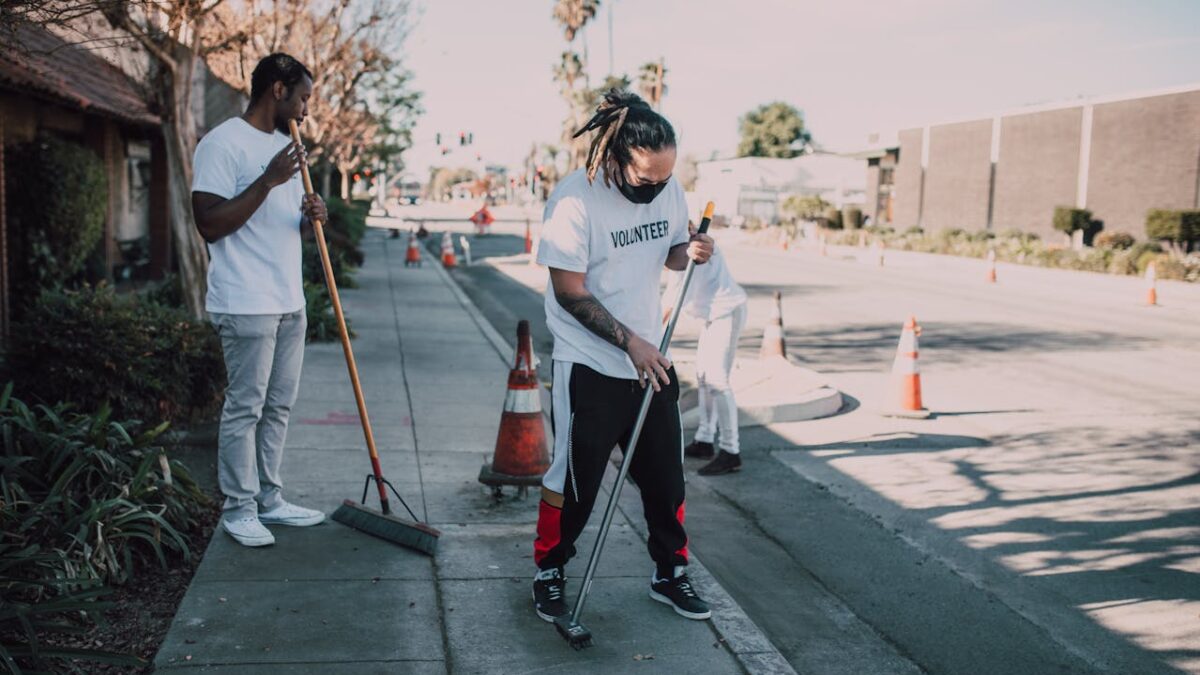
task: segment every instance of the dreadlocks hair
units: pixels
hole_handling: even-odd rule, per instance
[[[598,131],[590,146],[586,163],[588,182],[592,183],[598,170],[611,157],[623,166],[632,161],[631,148],[639,148],[656,151],[675,146],[676,140],[673,127],[663,116],[656,112],[639,96],[630,92],[613,88],[607,92],[592,118],[574,134],[573,139],[593,130]],[[610,176],[605,172],[605,184],[610,185]]]

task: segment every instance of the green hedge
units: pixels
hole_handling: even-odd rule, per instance
[[[191,319],[185,311],[131,295],[119,295],[107,286],[67,291],[44,291],[10,332],[8,362],[9,376],[26,395],[47,403],[70,401],[83,410],[97,410],[107,401],[116,417],[157,423],[162,420],[187,421],[211,412],[219,401],[226,380],[219,339],[208,322]]]
[[[826,209],[823,220],[825,227],[837,230],[843,229],[843,219],[842,212],[836,208],[830,207]]]
[[[107,206],[107,179],[101,159],[93,152],[77,144],[46,134],[26,143],[19,144],[7,151],[6,192],[10,232],[17,233],[11,258],[14,262],[14,277],[20,290],[15,297],[33,297],[40,288],[60,288],[82,272],[89,257],[96,249],[102,237]]]
[[[854,207],[850,207],[843,210],[842,217],[843,227],[846,229],[858,229],[862,227],[863,221],[863,215],[861,209]]]
[[[1154,209],[1147,213],[1145,228],[1147,237],[1152,240],[1165,240],[1180,244],[1200,240],[1200,210],[1176,210]]]

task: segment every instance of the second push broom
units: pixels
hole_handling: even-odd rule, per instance
[[[420,522],[392,484],[384,477],[366,407],[324,235],[322,221],[314,219],[312,223],[337,324],[363,430],[372,466],[372,473],[367,476],[361,503],[348,499],[332,515],[333,520],[385,540],[431,555],[435,554],[440,531]],[[389,503],[389,487],[411,517],[411,521],[392,515]],[[376,483],[382,509],[378,511],[365,506],[371,481]],[[314,193],[308,168],[306,162],[300,167],[306,196]],[[302,145],[296,120],[289,120],[289,128],[294,143]]]
[[[610,493],[596,541],[591,553],[582,585],[572,612],[555,619],[554,624],[559,633],[576,650],[592,646],[592,633],[578,621],[587,596],[609,531],[623,485],[627,476],[654,393],[653,387],[647,382],[638,415],[625,450],[615,483]],[[689,260],[673,309],[660,343],[659,352],[666,355],[695,267],[695,260]],[[714,209],[714,203],[708,201],[697,234],[705,234],[710,224]]]

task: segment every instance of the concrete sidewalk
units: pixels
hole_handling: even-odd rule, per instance
[[[353,344],[384,469],[416,513],[444,532],[434,560],[331,522],[312,528],[275,528],[277,545],[263,549],[243,549],[222,532],[216,533],[155,661],[157,669],[231,673],[350,673],[621,672],[790,673],[791,667],[696,559],[690,570],[699,590],[715,609],[712,622],[687,621],[646,596],[652,566],[645,551],[645,528],[635,487],[626,490],[583,618],[597,640],[594,648],[574,653],[551,626],[537,618],[531,607],[532,540],[538,500],[536,491],[521,499],[510,491],[499,503],[475,478],[493,448],[512,350],[431,258],[419,269],[403,268],[404,242],[373,230],[363,243],[367,261],[357,277],[361,288],[343,291],[343,303],[357,336]],[[345,498],[359,499],[369,464],[339,343],[308,345],[300,397],[293,411],[284,465],[285,495],[290,500],[331,513]],[[581,537],[579,557],[569,567],[571,599],[577,591],[596,531],[593,526]]]

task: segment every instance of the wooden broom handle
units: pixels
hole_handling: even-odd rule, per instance
[[[365,438],[373,465],[377,477],[381,477],[377,451],[373,435],[345,320],[323,232],[323,225],[319,219],[311,219],[322,262],[326,281],[338,326],[345,357]],[[306,161],[300,168],[306,196],[314,194],[312,183]],[[288,121],[292,139],[298,145],[302,144],[297,124],[294,119]],[[385,496],[385,487],[382,481],[377,481],[381,496]]]

